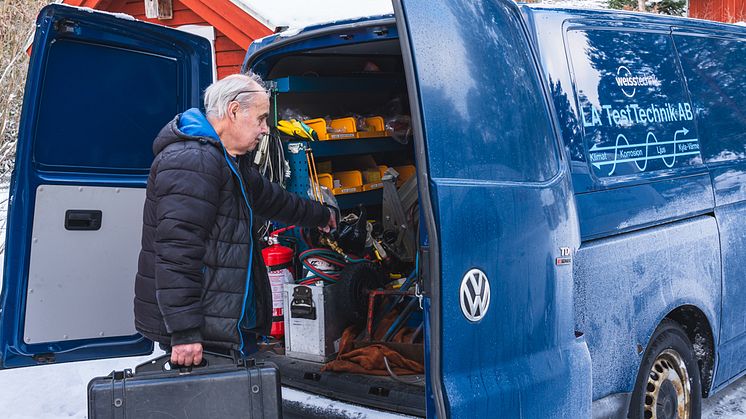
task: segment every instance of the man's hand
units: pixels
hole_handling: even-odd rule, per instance
[[[327,225],[322,227],[319,227],[319,230],[325,233],[328,233],[333,230],[337,228],[337,224],[335,211],[332,207],[328,207],[328,209],[330,213],[330,218]]]
[[[193,344],[174,345],[172,349],[170,361],[172,365],[184,366],[199,365],[202,361],[203,348],[201,343],[191,343]]]

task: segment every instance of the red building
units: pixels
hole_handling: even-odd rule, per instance
[[[63,3],[75,6],[87,7],[105,11],[129,14],[137,19],[171,27],[181,28],[204,36],[213,41],[217,77],[221,78],[239,71],[249,45],[253,40],[272,33],[271,29],[229,0],[64,0]],[[161,14],[160,18],[146,18],[146,3],[157,9],[156,13]]]
[[[746,21],[746,2],[743,0],[689,0],[689,17],[732,23],[742,21]]]

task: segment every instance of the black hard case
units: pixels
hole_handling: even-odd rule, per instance
[[[133,374],[132,370],[114,371],[109,376],[93,378],[88,385],[88,419],[140,419],[181,418],[197,419],[244,418],[282,418],[282,403],[279,371],[275,365],[268,363],[256,364],[250,359],[245,361],[219,355],[204,353],[206,366],[166,370],[169,355],[165,355],[138,366]]]

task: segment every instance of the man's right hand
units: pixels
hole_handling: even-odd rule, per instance
[[[319,228],[320,231],[324,233],[328,233],[333,230],[337,228],[337,218],[336,211],[335,209],[331,207],[327,207],[329,211],[330,215],[329,221],[328,221],[327,225],[320,227]]]
[[[188,344],[176,345],[172,347],[170,362],[172,365],[185,366],[198,365],[202,362],[203,348],[201,343]]]

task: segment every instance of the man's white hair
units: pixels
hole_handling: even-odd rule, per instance
[[[226,116],[228,106],[231,101],[236,100],[243,107],[251,106],[253,101],[257,98],[262,98],[266,97],[267,93],[261,78],[255,74],[251,73],[247,74],[233,74],[211,84],[205,91],[204,102],[206,114],[220,119]]]

